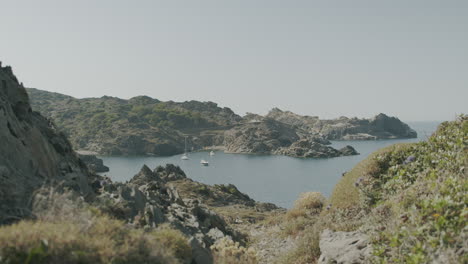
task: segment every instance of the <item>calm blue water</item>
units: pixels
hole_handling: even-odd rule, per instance
[[[418,132],[418,139],[367,141],[333,141],[333,147],[340,147],[351,144],[361,155],[326,159],[303,159],[280,156],[250,155],[238,154],[228,154],[218,151],[215,156],[210,157],[207,152],[198,152],[189,154],[190,160],[181,160],[180,155],[169,157],[99,157],[104,160],[104,164],[110,167],[110,172],[105,173],[115,181],[127,181],[137,173],[145,163],[151,168],[168,163],[172,163],[178,165],[186,172],[187,176],[197,181],[208,184],[225,184],[230,183],[234,184],[243,192],[258,201],[275,203],[279,206],[290,208],[301,192],[318,191],[327,196],[331,194],[334,186],[339,180],[343,171],[349,170],[360,161],[376,150],[389,145],[401,142],[416,142],[425,139],[433,133],[440,122],[414,122],[408,124]],[[210,164],[207,168],[200,165],[200,159],[209,160]]]

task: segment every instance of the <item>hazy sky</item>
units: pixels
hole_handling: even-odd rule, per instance
[[[274,106],[303,114],[331,118],[343,115],[366,117],[382,112],[397,116],[406,121],[453,119],[457,113],[468,113],[468,1],[396,0],[341,1],[247,0],[180,1],[56,0],[0,1],[0,60],[14,67],[14,71],[26,86],[63,93],[77,97],[98,97],[106,95],[128,98],[139,95],[147,95],[163,100],[185,101],[191,99],[216,102],[241,114],[248,112],[265,113]]]

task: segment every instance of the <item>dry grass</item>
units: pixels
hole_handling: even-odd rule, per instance
[[[130,227],[123,222],[101,214],[95,209],[87,207],[78,201],[69,200],[70,194],[60,194],[49,188],[39,193],[34,203],[34,211],[37,217],[35,221],[22,221],[12,225],[0,228],[0,262],[5,263],[183,263],[188,262],[191,258],[191,249],[186,239],[180,232],[164,227],[147,231]]]
[[[294,209],[300,210],[304,210],[306,209],[311,210],[311,209],[315,210],[316,209],[321,210],[326,201],[326,199],[321,193],[317,192],[306,192],[308,193],[303,193],[301,194],[299,199],[295,201],[294,205]]]
[[[257,257],[257,253],[251,248],[246,248],[239,245],[238,243],[226,238],[223,238],[214,245],[211,248],[213,255],[214,263],[219,264],[254,264],[258,263]]]
[[[145,262],[160,263],[180,263],[174,256],[182,251],[191,250],[185,239],[181,240],[182,236],[172,234],[168,235],[166,231],[162,233],[155,231],[146,233],[142,231],[125,227],[122,222],[102,216],[92,219],[89,227],[85,229],[78,224],[71,222],[59,222],[25,221],[0,229],[0,239],[1,243],[0,256],[7,263],[129,263],[141,263]],[[184,253],[183,258],[188,256]]]

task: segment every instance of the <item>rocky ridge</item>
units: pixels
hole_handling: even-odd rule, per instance
[[[189,242],[192,248],[192,255],[195,263],[213,263],[210,247],[217,241],[225,237],[244,244],[246,236],[229,226],[225,219],[229,219],[228,215],[218,214],[214,210],[224,207],[235,205],[236,209],[231,210],[232,214],[241,208],[269,213],[280,209],[273,205],[258,203],[238,191],[234,185],[219,185],[211,186],[195,182],[186,177],[185,173],[177,166],[169,164],[164,167],[160,166],[153,170],[145,166],[127,183],[114,183],[107,179],[100,182],[100,194],[96,199],[96,204],[101,205],[101,209],[119,219],[126,221],[139,228],[153,228],[165,223],[181,231],[189,238]]]
[[[46,183],[54,183],[78,192],[87,197],[93,193],[89,185],[91,177],[85,165],[78,159],[66,137],[61,133],[57,131],[52,121],[31,110],[28,94],[25,89],[13,73],[10,66],[2,67],[0,62],[0,136],[1,140],[0,153],[0,209],[0,224],[9,222],[30,215],[30,202],[32,193]]]

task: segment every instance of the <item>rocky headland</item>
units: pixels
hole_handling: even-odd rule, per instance
[[[365,119],[342,117],[336,119],[326,120],[321,120],[315,116],[303,116],[287,111],[283,111],[275,107],[264,117],[271,118],[284,123],[299,127],[311,133],[318,134],[329,140],[372,140],[385,139],[408,138],[417,138],[417,133],[406,124],[402,122],[396,117],[390,117],[381,113],[369,119]]]
[[[350,146],[337,150],[327,145],[331,144],[329,141],[317,135],[311,134],[301,129],[270,118],[264,118],[260,121],[252,120],[246,123],[238,125],[231,129],[226,131],[224,135],[224,144],[226,152],[235,153],[260,154],[272,154],[306,158],[327,158],[348,155],[358,155],[357,151]]]

